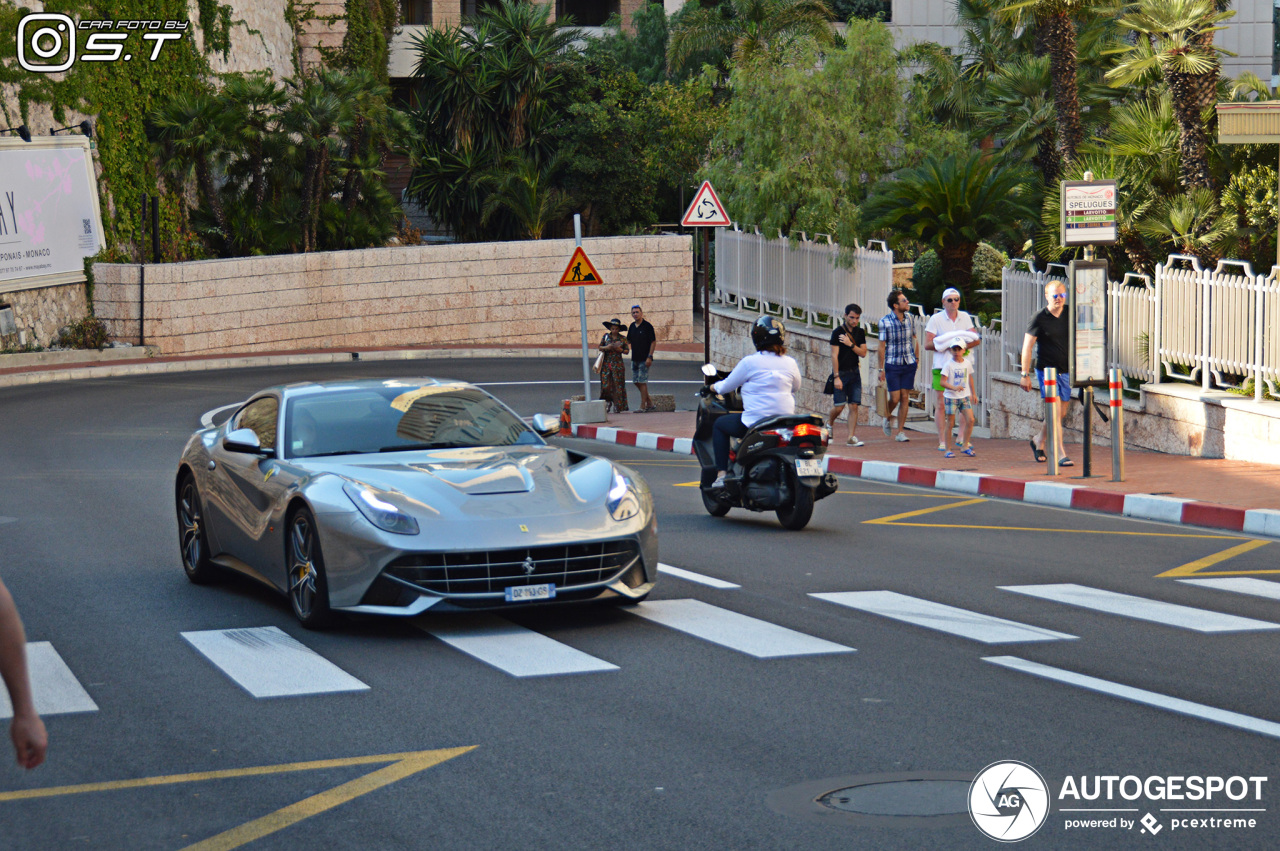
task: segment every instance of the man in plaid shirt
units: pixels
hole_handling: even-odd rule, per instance
[[[898,414],[895,441],[908,443],[909,439],[904,432],[908,409],[909,394],[914,386],[919,349],[913,326],[905,320],[909,305],[906,295],[901,290],[893,289],[886,298],[890,312],[879,321],[879,358],[880,380],[885,382],[888,398],[882,430],[887,437],[894,432],[892,425],[892,416],[896,406]]]

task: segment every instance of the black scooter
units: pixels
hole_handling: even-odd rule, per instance
[[[803,529],[811,518],[816,501],[836,492],[838,484],[836,476],[822,473],[822,459],[828,439],[823,417],[811,415],[785,415],[769,417],[757,423],[730,450],[730,467],[722,488],[711,488],[716,476],[711,431],[716,420],[727,413],[743,411],[741,395],[736,391],[721,396],[714,393],[709,386],[728,374],[707,363],[702,369],[706,386],[700,390],[693,447],[702,469],[700,489],[705,509],[714,517],[724,516],[731,508],[738,507],[754,511],[775,511],[781,524],[790,531]]]

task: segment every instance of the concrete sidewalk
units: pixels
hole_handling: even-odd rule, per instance
[[[1128,450],[1125,457],[1125,482],[1112,482],[1110,447],[1094,447],[1091,478],[1084,479],[1080,444],[1067,444],[1066,450],[1076,466],[1061,468],[1059,477],[1047,476],[1047,465],[1035,462],[1026,440],[974,438],[975,457],[943,458],[930,423],[930,431],[909,431],[910,443],[898,443],[884,436],[879,426],[859,425],[858,435],[866,444],[859,448],[846,446],[842,438],[847,434],[843,421],[838,427],[839,438],[828,448],[827,463],[831,472],[889,482],[937,488],[965,494],[990,496],[1276,537],[1280,535],[1280,469],[1270,465]],[[574,426],[575,435],[617,443],[687,453],[694,430],[694,412],[678,411],[673,413],[615,414],[605,426]]]

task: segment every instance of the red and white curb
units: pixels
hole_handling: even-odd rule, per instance
[[[933,488],[965,494],[1013,500],[1048,506],[1092,511],[1162,522],[1220,529],[1280,538],[1280,511],[1268,509],[1244,509],[1184,499],[1144,494],[1127,494],[1068,484],[1022,480],[960,471],[940,470],[888,462],[859,460],[827,455],[823,466],[829,472],[889,483]],[[692,440],[589,425],[573,425],[573,436],[640,448],[692,454]]]

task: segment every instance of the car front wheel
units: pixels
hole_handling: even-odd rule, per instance
[[[219,569],[210,559],[208,541],[204,526],[204,517],[196,483],[192,475],[186,471],[179,483],[176,500],[176,508],[181,558],[186,575],[191,582],[197,584],[207,584],[218,579]]]
[[[300,508],[293,514],[288,527],[287,550],[288,565],[288,597],[294,613],[300,623],[308,629],[319,629],[331,625],[334,616],[329,607],[327,581],[319,539],[313,515],[307,508]]]

